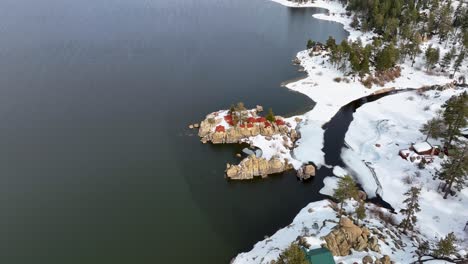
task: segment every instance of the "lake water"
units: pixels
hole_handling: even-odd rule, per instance
[[[304,184],[296,180],[293,172],[250,182],[228,182],[223,176],[225,164],[240,162],[234,157],[241,147],[202,145],[194,131],[187,129],[188,124],[198,122],[208,113],[242,100],[247,106],[262,105],[284,115],[300,112],[313,106],[313,102],[304,96],[280,87],[281,82],[302,76],[290,62],[297,52],[305,48],[307,38],[324,41],[331,35],[340,41],[347,35],[340,24],[312,19],[312,14],[325,10],[287,8],[267,0],[103,0],[0,0],[0,200],[0,263],[16,264],[21,263],[226,263],[240,251],[250,250],[255,242],[289,224],[300,209],[310,202],[323,198],[317,191],[323,186],[322,179],[331,171],[322,169],[314,180]]]

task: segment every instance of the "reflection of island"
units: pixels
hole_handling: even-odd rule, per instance
[[[201,123],[199,127],[199,135],[203,143],[212,142],[213,144],[234,143],[247,143],[262,150],[261,152],[251,153],[248,157],[241,161],[239,165],[233,165],[227,164],[226,174],[228,178],[238,180],[252,179],[256,176],[260,176],[265,177],[271,174],[280,173],[293,168],[298,170],[298,175],[302,179],[306,179],[315,174],[315,169],[311,164],[301,168],[302,164],[291,156],[291,152],[299,136],[296,130],[296,125],[301,121],[298,117],[285,118],[274,115],[271,108],[266,116],[258,115],[264,109],[260,106],[248,111],[241,102],[229,110],[222,110],[209,114]]]

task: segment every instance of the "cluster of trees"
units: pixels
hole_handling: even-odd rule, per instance
[[[309,264],[309,262],[306,258],[306,254],[305,253],[298,244],[294,243],[292,243],[289,247],[282,252],[277,260],[272,262],[272,264]]]
[[[358,201],[358,205],[355,209],[355,215],[359,224],[359,220],[363,220],[366,216],[365,201],[359,198],[359,190],[355,182],[351,176],[347,175],[339,179],[336,190],[334,188],[333,198],[338,201],[340,205],[339,212],[339,218],[341,218],[343,211],[343,206],[345,201],[349,199],[353,199]]]
[[[426,256],[432,256],[436,258],[446,258],[456,253],[456,249],[455,244],[457,239],[453,232],[438,240],[434,248],[430,246],[432,245],[427,241],[423,241],[419,244],[417,249],[415,252],[418,257],[418,263],[423,263],[422,258]]]
[[[377,38],[370,44],[363,46],[361,40],[353,41],[348,41],[344,40],[338,45],[333,37],[329,37],[325,46],[330,52],[330,61],[333,66],[344,72],[349,72],[354,75],[359,75],[361,78],[370,72],[370,67],[374,66],[377,71],[382,72],[394,67],[399,59],[400,53],[393,43],[390,43],[384,46],[381,40]]]
[[[352,44],[343,42],[337,45],[330,42],[327,46],[332,53],[332,61],[337,68],[346,71],[350,68],[353,72],[361,75],[369,72],[369,66],[375,66],[376,71],[382,71],[392,67],[398,62],[403,62],[409,58],[414,65],[416,57],[422,53],[421,46],[424,40],[437,36],[440,44],[449,50],[443,54],[438,48],[429,47],[423,55],[426,63],[426,70],[432,70],[439,63],[441,71],[448,72],[453,69],[453,74],[457,73],[465,60],[468,47],[468,5],[460,1],[458,7],[454,10],[452,0],[338,0],[347,6],[348,15],[354,14],[351,26],[364,31],[373,31],[379,35],[372,44],[373,48],[359,47],[359,43]],[[316,42],[309,41],[308,47]],[[447,45],[451,45],[451,50]]]
[[[437,178],[446,183],[443,189],[445,199],[449,194],[453,192],[452,187],[459,191],[466,187],[468,166],[468,147],[467,140],[463,138],[462,131],[468,124],[468,94],[465,92],[457,96],[452,96],[442,107],[443,111],[436,117],[428,121],[421,129],[422,132],[427,134],[426,141],[429,137],[436,138],[441,138],[444,142],[445,147],[449,152],[448,159],[442,164],[442,168],[437,172]]]

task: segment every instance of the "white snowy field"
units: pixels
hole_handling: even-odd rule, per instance
[[[374,178],[368,167],[363,165],[366,161],[374,170],[381,187],[380,194],[385,201],[391,204],[397,212],[403,207],[404,193],[412,186],[422,187],[420,199],[421,211],[417,214],[419,231],[429,240],[437,239],[446,235],[451,232],[464,241],[462,245],[468,247],[468,232],[462,231],[468,218],[468,189],[464,189],[453,197],[443,200],[443,194],[437,191],[440,181],[432,179],[443,160],[437,157],[423,169],[419,169],[416,163],[405,160],[399,156],[399,151],[410,147],[411,143],[422,142],[427,138],[419,130],[425,122],[436,116],[443,103],[453,95],[461,92],[462,90],[449,89],[442,91],[428,91],[421,95],[415,92],[407,92],[388,96],[374,102],[366,104],[357,110],[345,138],[350,148],[342,150],[342,158],[348,168],[357,178],[369,196],[375,195],[378,187]],[[428,139],[434,145],[440,145],[439,140]]]
[[[321,150],[323,146],[323,132],[317,131],[338,112],[341,107],[355,100],[372,94],[382,89],[391,88],[399,89],[414,88],[439,84],[445,84],[452,81],[447,75],[433,75],[421,70],[422,58],[418,59],[413,68],[409,62],[401,65],[401,76],[383,87],[374,86],[370,89],[365,87],[357,78],[348,77],[349,82],[345,81],[337,82],[333,80],[337,77],[343,77],[343,73],[330,64],[327,56],[321,55],[309,57],[309,50],[299,51],[297,56],[308,75],[305,79],[290,83],[286,87],[292,90],[302,93],[310,98],[316,103],[315,107],[304,115],[304,122],[301,126],[300,131],[303,137],[298,142],[298,146],[294,151],[294,157],[304,163],[312,161],[318,166],[324,165],[324,154]],[[314,14],[315,18],[341,23],[350,34],[348,38],[352,40],[361,39],[363,43],[369,43],[374,35],[370,33],[364,33],[350,27],[351,19],[345,15],[346,10],[341,4],[335,1],[326,1],[320,0],[299,4],[284,0],[271,0],[289,7],[317,7],[327,9],[329,14]],[[428,44],[423,46],[423,50],[427,48]],[[431,44],[436,45],[435,39]]]

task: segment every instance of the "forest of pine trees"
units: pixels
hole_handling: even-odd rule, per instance
[[[344,41],[338,44],[331,36],[325,44],[330,52],[330,63],[339,70],[354,77],[359,76],[361,81],[365,84],[363,77],[373,72],[374,68],[376,74],[381,74],[406,61],[414,65],[416,58],[421,56],[425,63],[425,70],[429,72],[438,71],[454,75],[459,72],[465,61],[468,44],[468,4],[463,4],[462,0],[455,8],[452,0],[338,0],[346,5],[352,20],[351,26],[362,31],[371,31],[377,34],[371,44],[363,45],[361,41]],[[435,39],[444,49],[443,53],[439,47],[428,47],[422,55],[421,43],[429,39]],[[309,49],[315,42],[309,41],[307,45]]]

